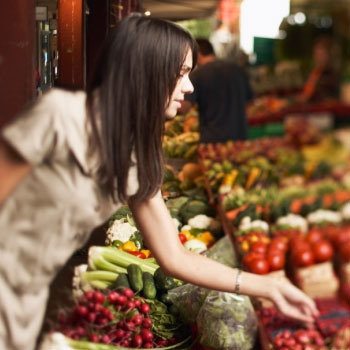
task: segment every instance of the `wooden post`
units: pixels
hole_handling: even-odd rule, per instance
[[[88,0],[88,10],[86,30],[86,50],[87,72],[87,79],[88,81],[93,71],[93,68],[97,57],[104,40],[107,35],[109,30],[110,20],[110,0]]]
[[[0,128],[13,118],[16,114],[20,112],[24,106],[35,98],[35,0],[13,0],[11,1],[1,1],[0,8],[0,110]]]
[[[85,22],[84,24],[85,10],[83,0],[59,0],[58,5],[58,86],[71,89],[80,89],[85,87],[85,44],[85,40],[84,36],[85,30]]]

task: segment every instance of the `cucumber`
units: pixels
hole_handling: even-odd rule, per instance
[[[128,276],[131,289],[135,292],[138,292],[142,290],[143,288],[142,270],[141,269],[138,265],[134,264],[130,264],[127,268]]]
[[[171,289],[175,288],[178,286],[173,278],[169,276],[165,275],[165,274],[160,267],[155,271],[154,276],[155,284],[157,289],[163,291],[167,291]]]
[[[157,288],[156,290],[154,279],[152,274],[148,272],[143,272],[142,276],[143,280],[143,288],[142,293],[143,291],[143,296],[147,299],[155,299],[157,292]]]
[[[130,288],[129,280],[128,279],[128,275],[124,273],[120,273],[117,278],[115,282],[111,287],[111,289],[115,290],[116,289]]]

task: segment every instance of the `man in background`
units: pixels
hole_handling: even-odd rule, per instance
[[[199,120],[200,142],[208,143],[225,142],[229,140],[245,140],[248,136],[248,128],[246,114],[246,108],[247,102],[253,98],[253,93],[247,77],[244,71],[237,65],[231,62],[216,59],[212,44],[206,39],[196,39],[198,44],[198,66],[191,74],[190,78],[194,86],[194,92],[185,96],[185,100],[179,113],[185,113],[197,102],[200,121]]]

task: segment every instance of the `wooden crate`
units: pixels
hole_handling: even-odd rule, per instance
[[[329,298],[336,297],[338,293],[339,287],[339,281],[334,272],[332,262],[326,262],[318,264],[307,267],[294,269],[294,279],[296,284],[307,294],[312,298]]]

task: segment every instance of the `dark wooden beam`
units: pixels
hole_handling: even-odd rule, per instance
[[[85,23],[84,19],[85,15],[85,9],[83,0],[58,0],[58,52],[59,56],[58,61],[58,86],[70,89],[80,89],[85,87],[86,74],[85,55]]]
[[[1,1],[0,8],[0,107],[0,128],[13,118],[26,104],[35,98],[35,0],[13,0],[11,1]]]

